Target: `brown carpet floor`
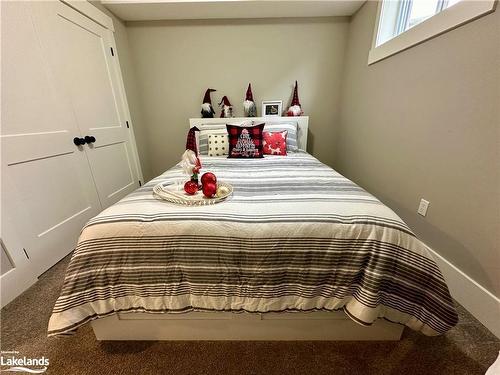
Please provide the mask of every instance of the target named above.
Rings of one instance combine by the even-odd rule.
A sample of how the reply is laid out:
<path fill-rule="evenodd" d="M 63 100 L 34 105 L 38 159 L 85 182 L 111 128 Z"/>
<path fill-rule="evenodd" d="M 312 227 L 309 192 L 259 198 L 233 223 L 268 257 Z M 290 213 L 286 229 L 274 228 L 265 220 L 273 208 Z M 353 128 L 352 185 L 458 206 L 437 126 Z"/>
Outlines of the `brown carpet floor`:
<path fill-rule="evenodd" d="M 486 329 L 459 305 L 460 324 L 442 337 L 427 337 L 406 328 L 400 342 L 97 342 L 89 325 L 81 328 L 75 336 L 68 338 L 46 338 L 46 329 L 51 309 L 58 295 L 69 259 L 67 257 L 41 277 L 36 284 L 15 300 L 1 310 L 1 350 L 18 350 L 20 355 L 35 357 L 46 356 L 50 361 L 47 374 L 255 374 L 401 374 L 408 375 L 445 374 L 483 374 L 496 358 L 500 349 L 500 342 Z"/>

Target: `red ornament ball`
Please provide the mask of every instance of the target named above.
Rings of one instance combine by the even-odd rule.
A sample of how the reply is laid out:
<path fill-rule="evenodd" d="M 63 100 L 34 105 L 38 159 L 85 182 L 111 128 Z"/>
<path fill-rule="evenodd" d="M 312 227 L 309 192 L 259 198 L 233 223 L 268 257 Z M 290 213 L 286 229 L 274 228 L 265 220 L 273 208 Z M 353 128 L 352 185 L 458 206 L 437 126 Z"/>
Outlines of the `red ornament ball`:
<path fill-rule="evenodd" d="M 216 175 L 210 172 L 207 172 L 202 175 L 201 180 L 202 185 L 204 185 L 209 182 L 216 184 L 217 180 Z"/>
<path fill-rule="evenodd" d="M 184 190 L 187 194 L 192 195 L 194 195 L 198 190 L 198 186 L 196 182 L 194 181 L 187 181 L 184 185 Z"/>
<path fill-rule="evenodd" d="M 203 193 L 207 198 L 211 198 L 212 197 L 216 194 L 217 190 L 217 184 L 213 182 L 207 182 L 203 184 L 202 189 Z"/>

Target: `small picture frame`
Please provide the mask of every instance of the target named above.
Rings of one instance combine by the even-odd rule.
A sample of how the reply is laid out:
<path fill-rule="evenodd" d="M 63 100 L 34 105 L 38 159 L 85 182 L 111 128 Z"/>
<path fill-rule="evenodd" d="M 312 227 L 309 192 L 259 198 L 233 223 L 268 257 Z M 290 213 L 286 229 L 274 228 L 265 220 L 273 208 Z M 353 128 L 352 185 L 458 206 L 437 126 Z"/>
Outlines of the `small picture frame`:
<path fill-rule="evenodd" d="M 282 115 L 282 101 L 280 100 L 274 100 L 270 101 L 262 101 L 262 116 L 265 117 L 278 117 Z"/>

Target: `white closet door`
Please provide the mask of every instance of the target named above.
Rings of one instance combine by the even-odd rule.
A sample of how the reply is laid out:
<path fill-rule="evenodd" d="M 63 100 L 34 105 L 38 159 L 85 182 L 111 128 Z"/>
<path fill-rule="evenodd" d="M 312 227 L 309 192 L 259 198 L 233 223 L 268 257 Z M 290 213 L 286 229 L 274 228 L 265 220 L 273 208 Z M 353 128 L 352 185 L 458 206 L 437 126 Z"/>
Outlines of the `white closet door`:
<path fill-rule="evenodd" d="M 65 97 L 61 96 L 48 66 L 31 17 L 29 2 L 1 2 L 2 12 L 2 123 L 1 131 L 2 175 L 2 222 L 11 222 L 19 235 L 19 244 L 13 245 L 8 233 L 3 234 L 8 250 L 15 253 L 11 258 L 15 260 L 29 257 L 35 274 L 40 274 L 74 249 L 76 241 L 83 225 L 101 210 L 85 151 L 73 143 L 73 138 L 80 136 L 71 108 Z M 10 277 L 19 270 L 21 265 L 20 260 L 10 272 Z"/>
<path fill-rule="evenodd" d="M 139 180 L 136 173 L 131 145 L 126 124 L 124 99 L 120 89 L 120 77 L 112 46 L 114 45 L 112 32 L 65 4 L 58 2 L 42 3 L 36 5 L 41 34 L 50 55 L 50 62 L 71 102 L 76 119 L 83 136 L 91 137 L 91 141 L 85 147 L 101 203 L 104 208 L 114 203 L 139 186 Z"/>

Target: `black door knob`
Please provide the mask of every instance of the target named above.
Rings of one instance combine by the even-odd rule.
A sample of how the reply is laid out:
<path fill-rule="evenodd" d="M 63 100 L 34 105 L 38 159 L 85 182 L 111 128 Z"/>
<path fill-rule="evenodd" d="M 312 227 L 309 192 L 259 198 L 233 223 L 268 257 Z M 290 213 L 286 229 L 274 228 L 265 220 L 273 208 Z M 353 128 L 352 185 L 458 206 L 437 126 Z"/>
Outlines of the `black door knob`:
<path fill-rule="evenodd" d="M 93 136 L 85 136 L 85 139 L 84 139 L 87 144 L 94 143 L 96 140 L 97 139 Z"/>
<path fill-rule="evenodd" d="M 73 139 L 73 143 L 77 146 L 84 145 L 85 143 L 85 139 L 83 138 L 76 137 Z"/>

